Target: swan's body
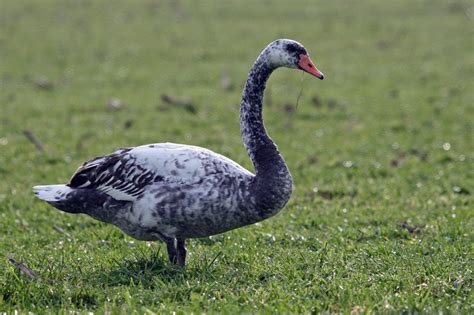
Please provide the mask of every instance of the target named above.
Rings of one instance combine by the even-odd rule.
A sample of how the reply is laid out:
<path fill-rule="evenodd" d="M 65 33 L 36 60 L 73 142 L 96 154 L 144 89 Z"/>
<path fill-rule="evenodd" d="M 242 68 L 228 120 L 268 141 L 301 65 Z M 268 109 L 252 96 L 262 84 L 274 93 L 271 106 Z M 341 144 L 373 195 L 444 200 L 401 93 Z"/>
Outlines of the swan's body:
<path fill-rule="evenodd" d="M 246 149 L 255 167 L 256 176 L 228 158 L 201 147 L 169 143 L 150 144 L 132 148 L 124 148 L 85 163 L 77 170 L 67 185 L 34 186 L 35 194 L 55 207 L 68 213 L 85 213 L 99 220 L 116 225 L 129 235 L 140 240 L 161 240 L 167 243 L 170 260 L 184 266 L 185 260 L 184 239 L 209 236 L 263 220 L 279 212 L 290 198 L 292 187 L 291 176 L 273 141 L 267 136 L 262 119 L 262 101 L 265 84 L 272 71 L 280 66 L 298 67 L 323 79 L 322 74 L 315 68 L 304 49 L 299 43 L 289 40 L 277 40 L 269 45 L 260 55 L 250 72 L 241 101 L 241 131 Z"/>
<path fill-rule="evenodd" d="M 250 195 L 250 187 L 255 176 L 238 164 L 223 156 L 203 148 L 179 144 L 161 143 L 117 150 L 109 155 L 98 158 L 84 164 L 76 173 L 68 186 L 36 186 L 37 193 L 59 209 L 69 212 L 86 213 L 100 220 L 114 224 L 135 238 L 142 240 L 157 240 L 165 237 L 182 238 L 205 237 L 262 220 L 255 212 L 243 216 L 250 203 L 256 205 L 255 197 Z M 110 212 L 104 212 L 102 199 L 91 198 L 91 189 L 99 196 L 110 198 L 109 202 L 114 209 Z M 240 209 L 245 201 L 246 209 Z M 75 200 L 71 203 L 73 195 Z M 83 201 L 77 202 L 81 197 Z"/>

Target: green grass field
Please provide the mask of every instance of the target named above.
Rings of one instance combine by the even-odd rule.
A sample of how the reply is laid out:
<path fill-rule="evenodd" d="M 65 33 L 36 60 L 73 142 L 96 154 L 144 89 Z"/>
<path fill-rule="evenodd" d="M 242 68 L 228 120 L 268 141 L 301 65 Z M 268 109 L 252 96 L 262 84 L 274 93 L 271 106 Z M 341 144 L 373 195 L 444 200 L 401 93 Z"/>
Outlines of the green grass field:
<path fill-rule="evenodd" d="M 474 135 L 474 1 L 201 1 L 26 1 L 2 0 L 0 10 L 0 312 L 51 312 L 222 313 L 370 313 L 374 312 L 473 313 L 472 274 L 473 249 Z M 81 162 L 126 146 L 166 141 L 204 146 L 229 157 L 248 168 L 252 167 L 241 142 L 238 121 L 238 107 L 243 82 L 254 60 L 267 43 L 278 38 L 293 38 L 304 44 L 327 80 L 321 81 L 288 69 L 276 71 L 269 82 L 265 103 L 266 127 L 287 161 L 294 180 L 294 195 L 280 214 L 264 222 L 205 239 L 190 240 L 188 265 L 183 271 L 168 264 L 164 244 L 135 241 L 116 228 L 86 217 L 64 214 L 38 200 L 30 190 L 35 184 L 65 183 Z M 169 105 L 161 99 L 164 94 L 188 104 Z M 23 263 L 34 275 L 19 269 L 8 259 Z M 119 99 L 119 109 L 106 105 L 113 99 Z M 228 88 L 222 88 L 222 78 L 231 79 Z M 38 139 L 38 149 L 25 133 Z M 302 87 L 303 91 L 297 107 L 295 102 Z"/>

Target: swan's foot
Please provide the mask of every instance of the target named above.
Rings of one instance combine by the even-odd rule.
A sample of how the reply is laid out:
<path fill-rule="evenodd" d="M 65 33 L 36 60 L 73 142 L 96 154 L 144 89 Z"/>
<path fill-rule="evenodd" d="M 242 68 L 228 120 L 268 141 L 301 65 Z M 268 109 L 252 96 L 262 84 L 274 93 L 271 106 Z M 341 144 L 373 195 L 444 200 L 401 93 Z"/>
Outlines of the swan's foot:
<path fill-rule="evenodd" d="M 185 265 L 186 256 L 185 239 L 177 239 L 177 262 L 180 267 L 184 267 Z"/>
<path fill-rule="evenodd" d="M 177 252 L 175 246 L 175 242 L 174 238 L 167 238 L 165 241 L 167 246 L 167 250 L 169 259 L 172 264 L 176 264 L 177 262 Z"/>

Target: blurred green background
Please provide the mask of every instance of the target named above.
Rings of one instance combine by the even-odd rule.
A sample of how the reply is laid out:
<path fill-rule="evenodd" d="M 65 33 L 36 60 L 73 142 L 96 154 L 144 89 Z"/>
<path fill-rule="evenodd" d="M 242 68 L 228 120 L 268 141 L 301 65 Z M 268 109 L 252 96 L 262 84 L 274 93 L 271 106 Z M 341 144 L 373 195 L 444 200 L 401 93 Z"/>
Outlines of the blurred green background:
<path fill-rule="evenodd" d="M 474 1 L 172 1 L 0 1 L 0 311 L 88 310 L 120 312 L 275 312 L 349 312 L 420 311 L 472 312 L 472 211 L 474 143 L 473 138 L 474 96 Z M 225 155 L 248 168 L 252 167 L 241 142 L 238 121 L 240 94 L 249 69 L 261 50 L 276 38 L 291 38 L 303 43 L 326 78 L 323 82 L 288 69 L 276 71 L 268 83 L 264 110 L 266 126 L 286 160 L 294 180 L 294 196 L 281 214 L 265 222 L 207 239 L 191 241 L 189 264 L 185 270 L 177 270 L 167 264 L 163 245 L 134 241 L 115 228 L 82 216 L 66 215 L 35 199 L 30 189 L 34 184 L 65 183 L 81 162 L 121 147 L 166 141 L 203 146 Z M 22 262 L 37 273 L 32 281 L 7 259 Z"/>

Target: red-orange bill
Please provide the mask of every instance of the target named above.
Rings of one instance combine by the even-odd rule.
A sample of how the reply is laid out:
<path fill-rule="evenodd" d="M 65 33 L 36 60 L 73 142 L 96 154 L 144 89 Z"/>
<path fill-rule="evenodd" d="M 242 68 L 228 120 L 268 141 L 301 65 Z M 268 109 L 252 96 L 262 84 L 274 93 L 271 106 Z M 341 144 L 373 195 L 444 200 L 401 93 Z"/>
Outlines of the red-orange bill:
<path fill-rule="evenodd" d="M 298 65 L 301 69 L 310 74 L 322 80 L 324 79 L 324 74 L 316 68 L 316 67 L 308 55 L 304 55 L 302 54 L 301 53 L 300 58 Z"/>

